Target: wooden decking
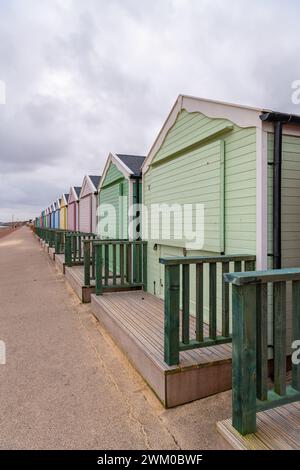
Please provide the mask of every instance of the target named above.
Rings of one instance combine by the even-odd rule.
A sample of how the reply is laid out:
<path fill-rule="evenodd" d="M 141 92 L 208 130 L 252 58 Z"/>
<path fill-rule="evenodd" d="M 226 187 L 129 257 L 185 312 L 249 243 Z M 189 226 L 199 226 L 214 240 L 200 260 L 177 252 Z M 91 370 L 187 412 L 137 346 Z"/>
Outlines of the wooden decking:
<path fill-rule="evenodd" d="M 95 315 L 157 395 L 166 407 L 172 407 L 227 390 L 231 388 L 231 345 L 227 344 L 184 352 L 180 353 L 180 365 L 169 367 L 164 361 L 163 345 L 164 339 L 164 328 L 163 301 L 149 294 L 139 291 L 131 292 L 107 293 L 101 296 L 91 295 L 91 306 Z M 192 316 L 190 320 L 191 328 L 191 336 L 195 329 L 195 320 Z"/>
<path fill-rule="evenodd" d="M 242 436 L 232 427 L 231 418 L 217 424 L 218 429 L 225 439 L 231 444 L 233 448 L 241 450 L 293 450 L 300 449 L 300 402 L 290 404 L 263 412 L 258 413 L 257 418 L 257 432 L 246 436 Z"/>
<path fill-rule="evenodd" d="M 84 286 L 84 266 L 75 266 L 69 267 L 65 266 L 65 274 L 66 278 L 80 299 L 83 303 L 87 303 L 91 301 L 91 293 L 95 292 L 95 282 L 91 279 L 91 286 Z"/>

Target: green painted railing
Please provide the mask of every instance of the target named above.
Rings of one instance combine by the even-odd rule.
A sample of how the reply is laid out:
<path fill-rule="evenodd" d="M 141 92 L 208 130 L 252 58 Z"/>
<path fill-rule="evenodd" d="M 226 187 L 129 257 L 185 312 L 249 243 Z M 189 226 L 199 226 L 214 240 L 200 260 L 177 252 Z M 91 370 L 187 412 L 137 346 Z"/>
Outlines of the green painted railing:
<path fill-rule="evenodd" d="M 164 305 L 164 360 L 169 366 L 179 364 L 180 351 L 206 347 L 231 342 L 230 323 L 229 286 L 223 282 L 222 275 L 229 272 L 232 266 L 234 271 L 251 270 L 255 269 L 255 256 L 249 255 L 230 255 L 226 256 L 175 257 L 161 258 L 159 262 L 165 266 Z M 192 265 L 195 269 L 195 278 L 194 282 L 196 330 L 193 338 L 190 334 L 190 292 L 191 288 L 190 271 Z M 204 337 L 204 291 L 209 290 L 208 320 L 209 336 Z M 218 285 L 222 287 L 220 293 L 222 301 L 220 335 L 217 329 L 217 305 Z M 204 274 L 204 268 L 208 264 L 208 280 Z M 216 269 L 219 264 L 221 269 Z"/>
<path fill-rule="evenodd" d="M 95 271 L 95 291 L 96 295 L 101 295 L 106 291 L 123 290 L 134 288 L 141 288 L 146 291 L 147 289 L 147 242 L 143 241 L 113 240 L 98 240 L 93 242 L 93 246 L 95 261 L 94 269 Z M 89 282 L 90 278 L 90 274 L 89 266 L 86 264 L 85 277 L 85 281 Z M 88 247 L 86 249 L 86 260 L 89 259 Z M 86 243 L 86 248 L 90 245 Z"/>
<path fill-rule="evenodd" d="M 256 412 L 265 410 L 300 400 L 300 365 L 292 364 L 292 384 L 287 386 L 286 377 L 286 361 L 287 357 L 286 340 L 286 307 L 288 302 L 292 301 L 292 340 L 300 340 L 300 268 L 293 268 L 256 272 L 225 274 L 225 281 L 232 284 L 233 322 L 233 380 L 232 384 L 233 394 L 232 402 L 233 410 L 233 426 L 243 435 L 256 432 Z M 270 307 L 268 301 L 268 288 L 273 291 L 273 350 L 274 372 L 274 385 L 271 389 L 268 385 L 268 311 Z M 291 300 L 287 295 L 287 281 L 292 283 Z"/>
<path fill-rule="evenodd" d="M 65 262 L 66 266 L 71 267 L 75 265 L 84 265 L 84 242 L 94 240 L 97 238 L 97 235 L 92 233 L 75 232 L 65 234 Z"/>
<path fill-rule="evenodd" d="M 48 247 L 54 248 L 56 254 L 63 254 L 65 249 L 65 237 L 67 233 L 71 233 L 72 232 L 66 230 L 60 229 L 40 228 L 36 228 L 35 233 L 43 240 L 50 246 Z"/>

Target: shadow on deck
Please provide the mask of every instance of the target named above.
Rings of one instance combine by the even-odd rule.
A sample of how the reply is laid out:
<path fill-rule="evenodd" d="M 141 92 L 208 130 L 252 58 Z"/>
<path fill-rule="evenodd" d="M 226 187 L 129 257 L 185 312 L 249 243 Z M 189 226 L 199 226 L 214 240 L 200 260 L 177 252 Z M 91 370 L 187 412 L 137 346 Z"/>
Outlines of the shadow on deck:
<path fill-rule="evenodd" d="M 227 344 L 192 350 L 180 353 L 180 365 L 169 367 L 164 361 L 164 306 L 163 301 L 152 295 L 141 291 L 107 293 L 101 296 L 91 295 L 91 306 L 94 314 L 156 394 L 165 407 L 169 408 L 224 391 L 231 388 L 231 345 Z M 195 318 L 190 317 L 191 333 L 195 328 Z"/>

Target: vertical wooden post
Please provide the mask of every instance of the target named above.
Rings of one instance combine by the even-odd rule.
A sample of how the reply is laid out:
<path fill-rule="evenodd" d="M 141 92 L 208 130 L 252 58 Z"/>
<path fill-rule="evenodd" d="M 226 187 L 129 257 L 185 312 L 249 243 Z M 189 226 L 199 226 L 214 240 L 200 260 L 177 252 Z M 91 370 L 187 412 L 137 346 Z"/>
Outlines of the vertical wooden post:
<path fill-rule="evenodd" d="M 103 291 L 103 277 L 102 256 L 102 245 L 100 244 L 96 244 L 95 247 L 95 294 L 98 295 L 102 295 Z"/>
<path fill-rule="evenodd" d="M 274 341 L 274 392 L 282 396 L 286 394 L 286 282 L 273 282 L 274 304 L 274 319 L 273 323 Z"/>
<path fill-rule="evenodd" d="M 147 242 L 142 242 L 142 251 L 143 249 L 142 256 L 142 267 L 143 285 L 143 289 L 146 293 L 147 289 Z"/>
<path fill-rule="evenodd" d="M 190 295 L 189 274 L 189 264 L 185 265 L 182 265 L 182 342 L 185 344 L 189 344 L 189 308 L 190 298 L 189 293 Z"/>
<path fill-rule="evenodd" d="M 85 286 L 90 286 L 90 274 L 91 256 L 91 251 L 90 247 L 91 241 L 89 240 L 85 240 L 83 241 L 84 247 L 84 282 Z"/>
<path fill-rule="evenodd" d="M 203 318 L 203 263 L 200 263 L 196 264 L 196 340 L 200 342 L 202 342 L 204 338 L 203 327 L 204 323 Z"/>
<path fill-rule="evenodd" d="M 217 300 L 216 295 L 217 297 L 216 286 L 216 263 L 210 263 L 209 266 L 209 337 L 212 339 L 216 339 L 217 335 L 217 314 L 216 310 Z"/>
<path fill-rule="evenodd" d="M 65 264 L 67 267 L 71 267 L 72 265 L 71 252 L 72 254 L 72 235 L 70 234 L 66 234 L 65 239 Z"/>
<path fill-rule="evenodd" d="M 228 337 L 230 333 L 229 328 L 230 330 L 229 308 L 229 285 L 224 280 L 224 274 L 229 272 L 229 262 L 223 262 L 222 265 L 222 336 L 227 337 Z"/>
<path fill-rule="evenodd" d="M 292 292 L 293 314 L 292 321 L 293 341 L 300 340 L 300 281 L 293 281 L 292 286 Z M 292 364 L 292 387 L 300 392 L 300 364 Z"/>
<path fill-rule="evenodd" d="M 165 292 L 164 315 L 164 361 L 170 366 L 179 364 L 179 287 L 180 289 L 179 283 L 180 269 L 179 265 L 165 265 Z"/>
<path fill-rule="evenodd" d="M 243 435 L 256 432 L 256 285 L 251 284 L 242 286 L 232 285 L 233 301 L 233 329 L 232 352 L 232 397 L 233 419 L 233 426 Z"/>
<path fill-rule="evenodd" d="M 257 377 L 257 398 L 262 401 L 267 400 L 268 390 L 268 316 L 267 301 L 268 303 L 267 294 L 267 284 L 257 284 L 256 302 L 257 322 L 257 327 L 256 331 L 257 337 L 257 357 L 256 361 Z"/>

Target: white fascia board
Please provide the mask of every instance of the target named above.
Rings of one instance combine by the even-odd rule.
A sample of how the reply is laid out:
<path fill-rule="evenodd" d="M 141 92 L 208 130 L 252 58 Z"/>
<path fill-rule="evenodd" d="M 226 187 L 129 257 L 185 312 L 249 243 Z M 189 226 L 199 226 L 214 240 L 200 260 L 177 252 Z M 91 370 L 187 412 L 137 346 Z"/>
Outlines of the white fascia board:
<path fill-rule="evenodd" d="M 124 173 L 128 178 L 133 175 L 133 173 L 130 169 L 116 154 L 112 154 L 112 157 L 114 162 L 120 171 Z M 125 170 L 125 174 L 124 172 Z"/>
<path fill-rule="evenodd" d="M 133 173 L 116 154 L 110 153 L 109 153 L 100 181 L 98 189 L 100 190 L 103 185 L 107 173 L 110 165 L 112 163 L 116 166 L 121 173 L 123 173 L 126 178 L 129 179 L 132 174 L 133 176 Z"/>

